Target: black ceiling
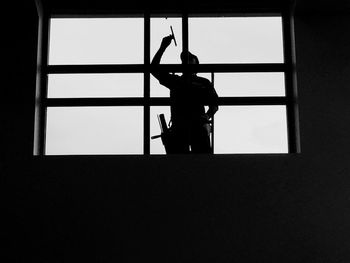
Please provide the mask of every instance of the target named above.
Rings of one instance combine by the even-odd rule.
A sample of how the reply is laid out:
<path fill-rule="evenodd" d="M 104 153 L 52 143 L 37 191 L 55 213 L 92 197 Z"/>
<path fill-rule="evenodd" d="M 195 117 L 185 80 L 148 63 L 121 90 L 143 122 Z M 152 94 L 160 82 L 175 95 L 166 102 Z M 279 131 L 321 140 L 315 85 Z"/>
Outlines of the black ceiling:
<path fill-rule="evenodd" d="M 81 14 L 94 12 L 109 13 L 129 12 L 148 11 L 155 12 L 178 11 L 188 11 L 192 12 L 209 11 L 211 12 L 228 10 L 231 11 L 237 10 L 242 11 L 272 9 L 279 9 L 295 5 L 297 11 L 304 12 L 312 12 L 316 11 L 331 12 L 349 12 L 350 8 L 350 0 L 168 0 L 164 1 L 158 0 L 110 0 L 35 0 L 42 3 L 45 9 L 53 13 L 79 13 Z"/>

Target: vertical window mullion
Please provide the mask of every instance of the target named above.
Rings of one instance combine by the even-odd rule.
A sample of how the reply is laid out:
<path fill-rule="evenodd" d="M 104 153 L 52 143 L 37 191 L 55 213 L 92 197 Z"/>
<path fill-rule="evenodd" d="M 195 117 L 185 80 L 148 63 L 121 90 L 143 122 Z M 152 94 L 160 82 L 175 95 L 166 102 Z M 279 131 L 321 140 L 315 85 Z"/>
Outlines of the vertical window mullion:
<path fill-rule="evenodd" d="M 149 156 L 150 152 L 150 14 L 145 12 L 144 17 L 144 102 L 145 100 L 144 107 L 144 154 Z"/>
<path fill-rule="evenodd" d="M 285 11 L 282 15 L 282 24 L 284 52 L 284 62 L 286 65 L 285 80 L 287 103 L 286 107 L 287 117 L 288 144 L 289 153 L 296 153 L 300 152 L 300 146 L 298 140 L 298 127 L 296 121 L 296 113 L 297 109 L 296 98 L 295 86 L 293 76 L 294 65 L 292 49 L 293 50 L 291 22 L 291 14 Z"/>
<path fill-rule="evenodd" d="M 38 155 L 42 156 L 45 155 L 46 141 L 46 134 L 47 112 L 47 108 L 46 104 L 48 84 L 48 75 L 47 71 L 48 63 L 49 45 L 50 27 L 50 17 L 46 11 L 44 11 L 42 20 L 41 43 L 41 57 L 40 61 L 41 71 L 39 91 L 38 97 L 40 106 L 39 115 L 39 148 Z"/>
<path fill-rule="evenodd" d="M 183 41 L 182 52 L 184 52 L 186 55 L 189 48 L 189 31 L 188 26 L 189 28 L 188 19 L 188 15 L 187 13 L 183 13 L 182 16 L 182 37 Z M 185 65 L 187 65 L 188 61 L 188 59 L 185 60 Z"/>
<path fill-rule="evenodd" d="M 212 118 L 211 138 L 211 153 L 214 154 L 214 115 Z M 214 88 L 215 90 L 215 85 L 214 80 L 215 82 L 215 76 L 214 72 L 211 72 L 211 81 Z"/>

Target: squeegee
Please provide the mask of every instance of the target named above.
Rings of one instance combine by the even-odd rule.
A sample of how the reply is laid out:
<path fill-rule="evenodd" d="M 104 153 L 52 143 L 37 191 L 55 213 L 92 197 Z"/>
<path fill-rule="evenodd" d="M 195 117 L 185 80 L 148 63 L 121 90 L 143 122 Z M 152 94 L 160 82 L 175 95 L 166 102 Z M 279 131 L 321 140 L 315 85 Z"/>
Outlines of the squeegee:
<path fill-rule="evenodd" d="M 173 30 L 172 26 L 170 26 L 172 38 L 173 38 L 175 45 L 176 47 L 177 45 L 177 44 Z"/>

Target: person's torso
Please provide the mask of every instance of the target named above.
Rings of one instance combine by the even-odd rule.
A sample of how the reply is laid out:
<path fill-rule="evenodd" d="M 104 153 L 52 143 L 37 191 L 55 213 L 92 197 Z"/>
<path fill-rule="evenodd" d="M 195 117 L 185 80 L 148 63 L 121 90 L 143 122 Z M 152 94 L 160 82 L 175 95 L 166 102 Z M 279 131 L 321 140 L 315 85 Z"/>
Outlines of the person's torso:
<path fill-rule="evenodd" d="M 190 77 L 181 76 L 181 78 L 177 85 L 170 90 L 172 120 L 173 124 L 179 123 L 186 124 L 199 122 L 201 117 L 205 112 L 206 99 L 209 87 L 209 80 L 196 76 L 188 76 Z"/>

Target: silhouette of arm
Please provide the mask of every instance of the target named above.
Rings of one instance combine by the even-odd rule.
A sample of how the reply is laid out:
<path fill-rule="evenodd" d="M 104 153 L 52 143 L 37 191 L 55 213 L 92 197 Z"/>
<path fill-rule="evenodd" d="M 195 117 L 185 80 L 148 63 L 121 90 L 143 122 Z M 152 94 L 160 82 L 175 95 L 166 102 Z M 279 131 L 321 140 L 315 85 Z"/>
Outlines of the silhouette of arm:
<path fill-rule="evenodd" d="M 214 115 L 218 110 L 218 106 L 216 105 L 212 105 L 210 106 L 209 107 L 209 108 L 206 114 L 210 120 L 211 119 L 212 119 Z"/>
<path fill-rule="evenodd" d="M 164 37 L 161 43 L 161 45 L 160 47 L 153 58 L 151 64 L 153 66 L 159 65 L 164 52 L 165 52 L 166 49 L 170 44 L 172 40 L 172 36 L 170 35 L 165 37 Z M 152 68 L 151 74 L 161 82 L 161 81 L 169 75 L 169 73 L 161 70 Z"/>
<path fill-rule="evenodd" d="M 166 49 L 170 44 L 173 38 L 171 34 L 168 36 L 164 37 L 161 43 L 161 45 L 159 49 L 156 53 L 152 60 L 151 65 L 151 73 L 154 77 L 158 79 L 159 83 L 164 86 L 171 90 L 172 89 L 180 85 L 181 83 L 181 78 L 178 76 L 174 74 L 170 74 L 169 72 L 158 67 L 159 68 L 154 67 L 159 65 L 162 57 Z"/>
<path fill-rule="evenodd" d="M 206 113 L 206 115 L 208 119 L 208 121 L 213 118 L 214 114 L 218 111 L 218 96 L 211 82 L 209 85 L 209 105 L 208 109 Z"/>

